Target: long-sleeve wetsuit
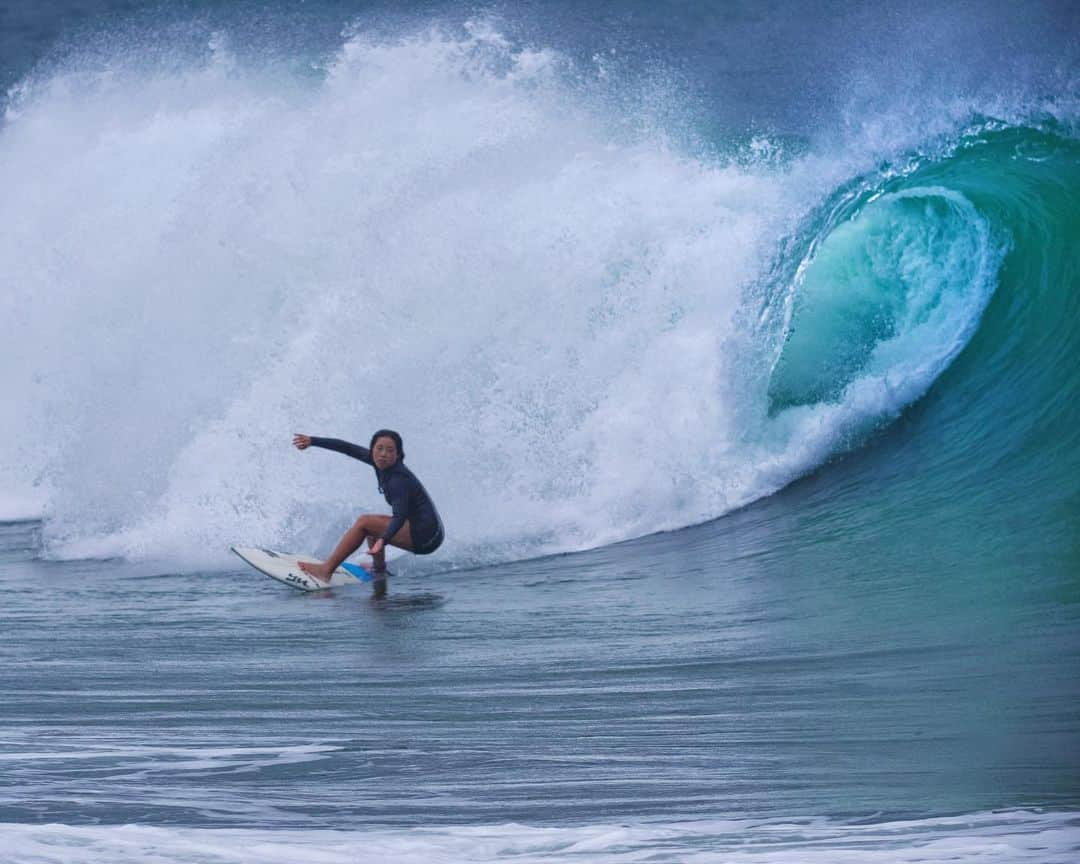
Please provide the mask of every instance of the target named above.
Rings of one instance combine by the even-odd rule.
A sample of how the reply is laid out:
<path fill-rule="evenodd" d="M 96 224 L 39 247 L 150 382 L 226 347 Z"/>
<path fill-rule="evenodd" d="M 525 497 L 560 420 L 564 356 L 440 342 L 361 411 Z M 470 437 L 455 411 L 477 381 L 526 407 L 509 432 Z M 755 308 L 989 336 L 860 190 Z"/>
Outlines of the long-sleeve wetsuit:
<path fill-rule="evenodd" d="M 388 469 L 380 470 L 375 466 L 368 448 L 338 439 L 311 437 L 311 445 L 341 453 L 375 467 L 379 488 L 392 510 L 392 518 L 381 538 L 388 543 L 408 519 L 413 549 L 418 554 L 428 554 L 436 549 L 443 539 L 443 527 L 439 515 L 431 498 L 420 481 L 403 463 L 401 459 Z"/>

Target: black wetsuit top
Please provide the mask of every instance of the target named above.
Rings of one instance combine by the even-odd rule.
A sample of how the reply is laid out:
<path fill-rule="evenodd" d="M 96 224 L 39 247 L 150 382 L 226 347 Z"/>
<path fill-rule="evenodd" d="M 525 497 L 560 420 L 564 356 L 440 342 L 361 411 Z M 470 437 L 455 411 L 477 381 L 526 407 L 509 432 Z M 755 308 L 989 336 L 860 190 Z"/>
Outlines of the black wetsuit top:
<path fill-rule="evenodd" d="M 399 460 L 387 470 L 375 469 L 380 490 L 392 509 L 392 519 L 381 538 L 388 542 L 408 519 L 414 552 L 426 554 L 435 550 L 443 539 L 443 527 L 438 513 L 431 498 L 417 477 Z M 375 467 L 369 449 L 338 439 L 311 437 L 311 445 L 341 453 Z"/>

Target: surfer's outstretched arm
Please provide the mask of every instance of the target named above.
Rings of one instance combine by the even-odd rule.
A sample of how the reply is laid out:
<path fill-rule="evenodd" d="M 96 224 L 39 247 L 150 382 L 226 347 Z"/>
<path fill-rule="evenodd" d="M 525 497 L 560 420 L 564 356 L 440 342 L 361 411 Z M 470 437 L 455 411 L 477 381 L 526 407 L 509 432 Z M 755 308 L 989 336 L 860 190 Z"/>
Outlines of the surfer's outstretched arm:
<path fill-rule="evenodd" d="M 301 434 L 294 434 L 293 443 L 298 449 L 303 450 L 313 446 L 338 452 L 372 465 L 373 461 L 369 449 L 340 439 L 315 437 Z"/>

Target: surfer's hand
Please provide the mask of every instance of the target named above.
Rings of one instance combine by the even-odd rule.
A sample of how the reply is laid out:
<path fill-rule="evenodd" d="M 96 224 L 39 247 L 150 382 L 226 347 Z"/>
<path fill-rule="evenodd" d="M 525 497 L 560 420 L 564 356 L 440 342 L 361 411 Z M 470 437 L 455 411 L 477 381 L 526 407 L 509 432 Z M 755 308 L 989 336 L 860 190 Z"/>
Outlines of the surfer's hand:
<path fill-rule="evenodd" d="M 378 538 L 375 543 L 371 545 L 367 551 L 367 554 L 373 556 L 380 554 L 384 550 L 385 542 L 383 538 Z"/>
<path fill-rule="evenodd" d="M 311 437 L 303 434 L 294 434 L 293 443 L 296 448 L 300 450 L 306 450 L 311 444 Z"/>

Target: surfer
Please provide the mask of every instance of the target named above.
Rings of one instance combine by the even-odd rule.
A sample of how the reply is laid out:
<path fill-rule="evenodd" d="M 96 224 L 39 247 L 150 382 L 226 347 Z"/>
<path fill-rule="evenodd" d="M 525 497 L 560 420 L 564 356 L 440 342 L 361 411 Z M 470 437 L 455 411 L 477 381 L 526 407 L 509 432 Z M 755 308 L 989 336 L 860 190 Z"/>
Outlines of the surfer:
<path fill-rule="evenodd" d="M 381 429 L 374 433 L 368 449 L 339 439 L 323 438 L 295 433 L 292 444 L 301 451 L 313 446 L 335 451 L 374 466 L 379 489 L 392 509 L 392 515 L 378 514 L 362 514 L 342 537 L 326 562 L 299 562 L 300 568 L 318 581 L 329 582 L 332 573 L 367 540 L 368 546 L 367 554 L 371 555 L 376 597 L 384 596 L 386 588 L 385 546 L 390 545 L 421 555 L 432 554 L 443 542 L 444 532 L 441 520 L 432 500 L 418 478 L 403 464 L 404 454 L 402 438 L 396 431 Z"/>

